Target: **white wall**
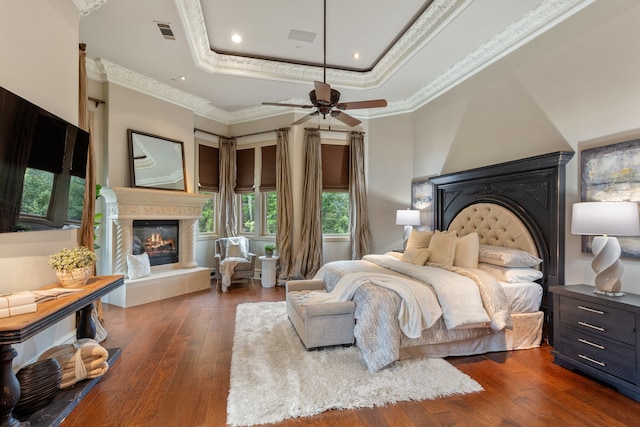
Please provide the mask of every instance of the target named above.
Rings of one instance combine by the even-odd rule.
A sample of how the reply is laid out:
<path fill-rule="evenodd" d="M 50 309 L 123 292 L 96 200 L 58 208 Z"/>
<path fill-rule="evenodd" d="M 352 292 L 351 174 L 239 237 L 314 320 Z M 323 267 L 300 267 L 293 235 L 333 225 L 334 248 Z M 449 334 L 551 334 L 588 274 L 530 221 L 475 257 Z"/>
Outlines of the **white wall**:
<path fill-rule="evenodd" d="M 411 201 L 411 180 L 415 177 L 413 163 L 413 142 L 415 138 L 413 130 L 413 115 L 405 115 L 388 117 L 381 119 L 371 120 L 369 124 L 369 131 L 365 138 L 365 143 L 368 149 L 366 157 L 367 165 L 367 191 L 369 220 L 372 233 L 373 247 L 373 253 L 382 253 L 403 247 L 403 226 L 395 225 L 396 210 L 409 208 Z"/>
<path fill-rule="evenodd" d="M 401 118 L 371 120 L 372 139 L 379 140 L 382 128 L 389 134 L 407 135 L 406 127 L 413 122 L 413 177 L 428 176 L 482 166 L 560 150 L 576 151 L 567 168 L 566 204 L 567 210 L 566 225 L 570 231 L 571 204 L 579 200 L 579 150 L 586 148 L 640 138 L 640 58 L 635 41 L 640 40 L 640 3 L 630 0 L 612 2 L 597 2 L 580 12 L 580 22 L 572 18 L 541 36 L 412 114 L 412 121 Z M 590 266 L 591 256 L 580 252 L 580 237 L 566 233 L 566 283 L 593 283 L 593 273 Z M 640 260 L 624 259 L 623 288 L 640 294 L 640 283 L 632 279 L 640 274 Z M 377 183 L 376 176 L 387 170 L 389 157 L 378 152 L 370 157 L 371 183 Z M 406 171 L 393 168 L 392 183 L 380 182 L 380 185 L 393 186 L 404 195 L 410 182 Z M 382 221 L 375 221 L 374 240 L 380 239 L 380 229 L 386 227 Z M 376 215 L 378 198 L 371 199 L 372 215 Z M 372 144 L 372 150 L 381 147 Z"/>
<path fill-rule="evenodd" d="M 113 83 L 108 83 L 108 101 L 106 106 L 108 113 L 107 133 L 108 149 L 108 186 L 115 187 L 127 187 L 131 185 L 130 166 L 130 157 L 127 136 L 127 129 L 132 129 L 183 142 L 185 161 L 187 188 L 187 192 L 194 192 L 194 163 L 195 159 L 194 142 L 194 116 L 192 111 L 176 105 Z"/>
<path fill-rule="evenodd" d="M 0 85 L 72 123 L 77 124 L 78 110 L 78 11 L 71 0 L 7 0 L 0 3 L 0 81 Z M 64 247 L 74 246 L 76 239 L 75 231 L 59 231 L 22 232 L 0 234 L 0 269 L 4 277 L 0 284 L 0 293 L 22 290 L 31 290 L 56 281 L 55 275 L 47 265 L 48 256 Z M 52 345 L 73 336 L 75 321 L 72 316 L 24 343 L 16 345 L 18 355 L 14 362 L 14 370 L 20 368 Z"/>

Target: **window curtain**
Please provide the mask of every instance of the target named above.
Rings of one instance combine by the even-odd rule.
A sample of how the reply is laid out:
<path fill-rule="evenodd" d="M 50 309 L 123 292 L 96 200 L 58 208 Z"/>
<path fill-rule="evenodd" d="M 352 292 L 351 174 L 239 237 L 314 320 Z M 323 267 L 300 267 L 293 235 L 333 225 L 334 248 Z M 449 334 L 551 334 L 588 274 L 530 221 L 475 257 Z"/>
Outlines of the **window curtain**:
<path fill-rule="evenodd" d="M 349 137 L 350 150 L 349 167 L 350 235 L 351 255 L 352 259 L 360 259 L 365 255 L 369 254 L 371 249 L 372 240 L 367 213 L 367 203 L 364 152 L 364 134 L 361 132 L 350 132 Z"/>
<path fill-rule="evenodd" d="M 218 231 L 219 237 L 232 237 L 236 236 L 237 225 L 236 216 L 237 207 L 234 189 L 236 184 L 236 139 L 220 138 L 219 145 L 219 151 L 220 191 L 220 205 L 218 221 Z"/>
<path fill-rule="evenodd" d="M 303 202 L 302 213 L 303 211 L 300 248 L 296 256 L 294 266 L 294 277 L 299 279 L 312 278 L 319 269 L 322 263 L 322 239 L 321 216 L 322 182 L 322 167 L 320 131 L 316 129 L 305 129 L 304 145 L 306 149 L 305 160 L 305 174 L 302 198 Z"/>
<path fill-rule="evenodd" d="M 94 242 L 95 233 L 94 231 L 96 191 L 95 162 L 93 151 L 93 144 L 92 129 L 88 105 L 88 99 L 86 65 L 86 44 L 82 43 L 79 46 L 79 107 L 78 126 L 89 133 L 89 142 L 87 148 L 85 186 L 81 227 L 78 234 L 78 244 L 87 248 L 95 253 Z M 96 329 L 96 333 L 94 337 L 97 342 L 101 342 L 105 340 L 107 336 L 103 314 L 101 299 L 94 301 L 94 307 L 90 313 Z M 95 264 L 93 274 L 96 275 Z"/>
<path fill-rule="evenodd" d="M 276 157 L 276 183 L 277 205 L 277 217 L 276 240 L 279 256 L 279 260 L 277 270 L 277 279 L 285 281 L 291 277 L 293 264 L 292 254 L 293 242 L 293 202 L 290 175 L 289 150 L 288 129 L 278 129 L 277 134 Z"/>

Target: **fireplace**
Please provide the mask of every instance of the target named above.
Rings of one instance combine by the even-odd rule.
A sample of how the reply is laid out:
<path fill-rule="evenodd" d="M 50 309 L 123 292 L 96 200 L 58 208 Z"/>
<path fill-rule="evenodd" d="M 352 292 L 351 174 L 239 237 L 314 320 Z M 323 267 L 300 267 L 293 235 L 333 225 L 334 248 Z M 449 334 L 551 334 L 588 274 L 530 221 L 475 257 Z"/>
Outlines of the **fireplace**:
<path fill-rule="evenodd" d="M 148 254 L 151 266 L 178 263 L 179 261 L 179 220 L 133 220 L 132 254 L 137 255 L 145 252 Z"/>
<path fill-rule="evenodd" d="M 105 202 L 104 210 L 106 218 L 100 233 L 103 238 L 100 250 L 100 275 L 121 274 L 125 276 L 125 285 L 114 291 L 105 298 L 108 303 L 123 307 L 129 307 L 210 288 L 210 269 L 206 267 L 199 267 L 196 261 L 196 247 L 198 232 L 198 220 L 209 195 L 176 191 L 123 187 L 102 187 L 100 193 Z M 142 247 L 149 236 L 151 241 L 146 250 L 149 254 L 152 261 L 158 251 L 171 257 L 160 261 L 169 263 L 151 266 L 151 275 L 136 279 L 126 278 L 128 271 L 127 255 L 132 254 L 135 240 Z M 133 229 L 139 225 L 154 227 L 141 235 Z M 167 229 L 167 222 L 172 224 L 173 231 Z M 158 244 L 160 240 L 165 242 Z"/>

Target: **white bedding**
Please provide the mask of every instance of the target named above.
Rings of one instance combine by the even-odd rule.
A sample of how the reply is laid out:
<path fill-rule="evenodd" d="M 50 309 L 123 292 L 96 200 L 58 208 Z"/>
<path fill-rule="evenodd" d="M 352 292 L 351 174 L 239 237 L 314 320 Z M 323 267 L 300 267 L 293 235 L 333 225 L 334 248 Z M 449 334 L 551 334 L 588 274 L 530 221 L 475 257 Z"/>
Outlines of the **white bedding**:
<path fill-rule="evenodd" d="M 527 282 L 511 283 L 500 281 L 500 284 L 504 290 L 508 300 L 509 300 L 512 313 L 533 313 L 539 311 L 543 294 L 543 290 L 542 286 L 534 282 Z"/>

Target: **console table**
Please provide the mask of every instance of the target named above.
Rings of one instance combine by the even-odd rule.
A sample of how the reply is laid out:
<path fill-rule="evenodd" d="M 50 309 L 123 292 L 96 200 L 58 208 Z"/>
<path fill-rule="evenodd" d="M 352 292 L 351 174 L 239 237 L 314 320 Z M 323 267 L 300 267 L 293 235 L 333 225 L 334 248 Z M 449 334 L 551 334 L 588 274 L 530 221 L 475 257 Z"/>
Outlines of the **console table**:
<path fill-rule="evenodd" d="M 0 427 L 13 427 L 21 424 L 13 417 L 12 412 L 20 397 L 20 386 L 13 370 L 12 361 L 18 354 L 12 344 L 20 343 L 36 335 L 57 322 L 80 310 L 81 313 L 77 336 L 82 337 L 88 337 L 92 330 L 95 335 L 95 330 L 91 325 L 91 319 L 90 312 L 94 301 L 116 289 L 124 284 L 123 276 L 119 275 L 112 276 L 99 276 L 90 278 L 87 284 L 83 286 L 81 291 L 71 295 L 38 304 L 36 312 L 0 319 Z M 44 289 L 58 287 L 58 283 L 42 288 Z"/>

